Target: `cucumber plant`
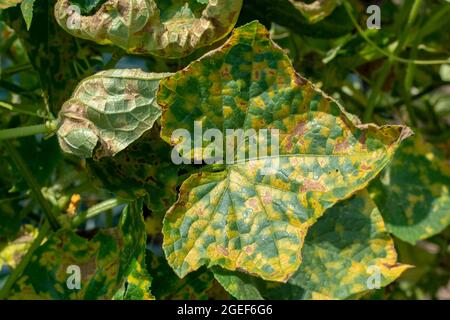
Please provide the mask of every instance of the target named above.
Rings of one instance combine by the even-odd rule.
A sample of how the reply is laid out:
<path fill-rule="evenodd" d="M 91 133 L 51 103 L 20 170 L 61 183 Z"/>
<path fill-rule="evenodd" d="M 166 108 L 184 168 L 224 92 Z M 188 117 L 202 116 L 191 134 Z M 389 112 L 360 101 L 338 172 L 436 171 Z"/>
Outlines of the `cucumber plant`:
<path fill-rule="evenodd" d="M 382 5 L 384 26 L 380 31 L 365 29 L 363 1 L 275 1 L 237 0 L 19 0 L 0 3 L 2 41 L 0 51 L 3 57 L 0 82 L 1 130 L 2 183 L 0 205 L 0 299 L 271 299 L 440 298 L 448 280 L 450 205 L 450 169 L 448 163 L 448 59 L 448 34 L 440 30 L 442 15 L 450 10 L 448 2 L 425 7 L 420 0 Z"/>

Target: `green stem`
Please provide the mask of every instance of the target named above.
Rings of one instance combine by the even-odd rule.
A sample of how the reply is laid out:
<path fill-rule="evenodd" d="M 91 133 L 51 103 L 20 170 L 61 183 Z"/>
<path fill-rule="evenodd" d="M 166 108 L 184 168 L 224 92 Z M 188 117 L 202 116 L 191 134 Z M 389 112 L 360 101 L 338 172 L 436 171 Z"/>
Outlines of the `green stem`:
<path fill-rule="evenodd" d="M 4 101 L 0 101 L 0 107 L 1 107 L 12 112 L 15 112 L 27 115 L 43 118 L 46 118 L 35 113 L 30 111 L 24 110 L 13 105 L 5 102 Z"/>
<path fill-rule="evenodd" d="M 24 63 L 13 66 L 3 70 L 2 75 L 2 77 L 14 75 L 14 74 L 29 70 L 32 70 L 33 68 L 31 64 L 27 62 L 28 63 Z"/>
<path fill-rule="evenodd" d="M 30 136 L 38 134 L 48 134 L 52 132 L 51 127 L 54 127 L 55 123 L 51 122 L 52 123 L 48 123 L 39 125 L 28 126 L 15 128 L 7 129 L 0 130 L 0 140 L 6 140 L 23 137 Z"/>
<path fill-rule="evenodd" d="M 413 24 L 418 15 L 422 4 L 422 0 L 415 0 L 409 16 L 408 18 L 407 25 L 407 30 Z"/>
<path fill-rule="evenodd" d="M 22 259 L 19 264 L 8 277 L 6 282 L 3 288 L 0 293 L 0 300 L 6 299 L 8 296 L 11 289 L 14 285 L 19 277 L 20 277 L 27 266 L 31 260 L 36 249 L 40 246 L 42 242 L 49 234 L 51 230 L 49 222 L 45 222 L 43 226 L 40 229 L 39 233 L 37 237 L 33 242 L 26 254 Z"/>
<path fill-rule="evenodd" d="M 111 199 L 104 201 L 97 204 L 93 206 L 84 212 L 78 215 L 73 219 L 71 224 L 72 228 L 76 228 L 77 227 L 89 219 L 93 218 L 104 212 L 112 209 L 120 205 L 128 203 L 127 202 L 127 201 L 120 199 Z"/>
<path fill-rule="evenodd" d="M 17 167 L 17 168 L 29 186 L 36 200 L 41 207 L 48 221 L 53 229 L 56 230 L 59 228 L 58 222 L 52 211 L 51 206 L 42 194 L 41 189 L 31 171 L 24 161 L 22 157 L 17 151 L 10 141 L 5 141 L 4 144 L 6 150 L 13 161 Z"/>
<path fill-rule="evenodd" d="M 442 60 L 415 60 L 403 58 L 393 54 L 390 52 L 381 48 L 367 36 L 359 25 L 352 13 L 352 7 L 348 2 L 344 2 L 345 8 L 351 20 L 358 32 L 364 40 L 368 43 L 376 50 L 387 57 L 394 61 L 405 63 L 411 63 L 419 65 L 426 65 L 445 64 L 450 63 L 450 59 Z"/>

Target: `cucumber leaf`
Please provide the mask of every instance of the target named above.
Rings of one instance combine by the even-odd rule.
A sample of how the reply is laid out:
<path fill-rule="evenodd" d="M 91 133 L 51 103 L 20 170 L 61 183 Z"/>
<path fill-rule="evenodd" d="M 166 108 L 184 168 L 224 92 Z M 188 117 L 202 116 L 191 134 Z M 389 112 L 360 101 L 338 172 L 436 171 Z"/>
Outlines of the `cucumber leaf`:
<path fill-rule="evenodd" d="M 61 148 L 66 152 L 85 158 L 96 157 L 113 156 L 124 149 L 152 127 L 155 121 L 160 117 L 161 111 L 156 102 L 156 93 L 160 80 L 169 74 L 146 73 L 138 69 L 119 69 L 100 72 L 82 81 L 75 90 L 71 98 L 63 106 L 59 116 L 60 120 L 60 126 L 58 130 L 58 136 Z"/>
<path fill-rule="evenodd" d="M 242 0 L 211 0 L 207 1 L 189 0 L 173 0 L 169 1 L 153 0 L 109 0 L 104 3 L 93 14 L 90 7 L 89 15 L 85 15 L 86 7 L 77 7 L 68 0 L 58 0 L 55 6 L 55 16 L 60 26 L 74 36 L 94 41 L 100 44 L 113 44 L 131 53 L 138 54 L 150 54 L 167 58 L 179 58 L 189 55 L 199 48 L 207 46 L 221 39 L 230 32 L 237 20 L 242 4 Z"/>
<path fill-rule="evenodd" d="M 380 176 L 380 180 L 373 184 L 370 189 L 375 193 L 374 199 L 380 209 L 389 231 L 402 240 L 414 245 L 418 241 L 428 238 L 441 232 L 450 224 L 450 167 L 447 160 L 437 148 L 425 141 L 420 134 L 402 144 L 392 161 Z"/>
<path fill-rule="evenodd" d="M 195 140 L 176 136 L 176 130 L 185 129 L 193 138 L 199 125 L 203 130 L 216 129 L 224 133 L 229 129 L 277 129 L 279 133 L 279 155 L 260 155 L 245 161 L 237 161 L 223 166 L 223 170 L 192 175 L 181 185 L 179 198 L 166 215 L 163 227 L 165 255 L 180 278 L 204 265 L 209 267 L 217 265 L 229 270 L 239 269 L 267 280 L 286 282 L 301 264 L 301 249 L 308 230 L 326 209 L 364 188 L 387 164 L 401 141 L 412 133 L 408 127 L 394 125 L 379 127 L 373 124 L 361 124 L 357 118 L 347 113 L 339 104 L 296 73 L 287 55 L 270 40 L 268 31 L 259 22 L 253 22 L 237 29 L 223 46 L 191 64 L 185 69 L 161 81 L 157 99 L 163 110 L 161 137 L 176 146 Z M 202 160 L 212 142 L 205 138 L 194 144 L 193 151 L 183 154 L 184 158 Z M 258 146 L 263 145 L 264 135 L 249 135 Z M 247 150 L 248 143 L 241 143 L 234 151 Z"/>
<path fill-rule="evenodd" d="M 282 284 L 265 281 L 247 274 L 215 268 L 214 273 L 216 278 L 235 298 L 243 299 L 345 299 L 365 292 L 377 286 L 386 286 L 397 278 L 410 266 L 397 263 L 397 256 L 393 242 L 385 227 L 379 211 L 366 190 L 362 190 L 350 199 L 337 204 L 326 212 L 311 229 L 307 235 L 302 253 L 303 257 L 303 263 L 286 284 Z"/>

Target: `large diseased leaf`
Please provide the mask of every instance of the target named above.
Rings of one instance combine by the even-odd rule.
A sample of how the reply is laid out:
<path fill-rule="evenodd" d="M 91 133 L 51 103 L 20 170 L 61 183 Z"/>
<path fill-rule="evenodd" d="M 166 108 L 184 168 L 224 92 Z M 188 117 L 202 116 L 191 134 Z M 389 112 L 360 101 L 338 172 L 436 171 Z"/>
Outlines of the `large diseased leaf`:
<path fill-rule="evenodd" d="M 368 184 L 388 162 L 401 140 L 410 135 L 411 131 L 404 126 L 390 126 L 378 127 L 372 124 L 361 125 L 356 117 L 348 115 L 337 103 L 295 72 L 288 57 L 269 38 L 269 32 L 259 23 L 253 22 L 236 30 L 227 43 L 174 75 L 161 81 L 157 100 L 163 109 L 162 124 L 162 137 L 173 144 L 180 143 L 179 139 L 171 139 L 175 129 L 186 129 L 194 137 L 195 121 L 199 121 L 204 132 L 208 129 L 218 129 L 225 133 L 226 129 L 279 129 L 279 155 L 263 156 L 226 165 L 223 171 L 193 175 L 181 185 L 179 199 L 167 214 L 163 226 L 165 253 L 170 264 L 180 277 L 204 265 L 217 265 L 230 270 L 240 269 L 268 280 L 285 281 L 297 270 L 301 262 L 301 250 L 307 230 L 325 210 Z M 211 142 L 204 138 L 194 152 L 195 159 Z M 265 174 L 269 168 L 275 169 L 270 175 Z M 254 136 L 248 139 L 259 139 Z"/>
<path fill-rule="evenodd" d="M 376 193 L 374 198 L 380 209 L 389 231 L 402 240 L 414 244 L 419 240 L 427 238 L 439 233 L 450 224 L 450 166 L 444 156 L 434 147 L 426 141 L 418 134 L 414 139 L 407 140 L 398 151 L 392 161 L 380 176 L 380 180 L 373 184 L 371 189 Z"/>
<path fill-rule="evenodd" d="M 58 135 L 61 147 L 65 151 L 83 157 L 93 157 L 100 158 L 104 156 L 113 156 L 124 149 L 152 127 L 155 121 L 160 117 L 161 111 L 156 102 L 156 91 L 160 80 L 169 74 L 163 74 L 146 73 L 138 69 L 120 69 L 100 72 L 82 81 L 75 90 L 71 98 L 64 104 L 60 113 L 60 127 L 58 131 Z"/>
<path fill-rule="evenodd" d="M 62 230 L 51 235 L 45 243 L 37 249 L 31 261 L 27 266 L 22 276 L 13 288 L 11 299 L 99 299 L 124 298 L 152 298 L 149 291 L 150 279 L 145 267 L 145 253 L 146 239 L 145 228 L 142 215 L 142 202 L 135 202 L 125 208 L 118 228 L 99 231 L 93 239 L 89 241 L 68 230 Z M 81 277 L 81 289 L 70 288 L 67 284 L 70 275 L 67 271 L 70 266 L 79 268 Z"/>
<path fill-rule="evenodd" d="M 168 58 L 179 58 L 188 55 L 198 48 L 206 46 L 221 39 L 229 33 L 235 24 L 242 5 L 242 0 L 211 0 L 207 1 L 185 0 L 107 0 L 93 15 L 83 15 L 79 9 L 68 0 L 59 0 L 55 7 L 55 15 L 58 22 L 65 30 L 75 36 L 94 41 L 101 44 L 113 44 L 135 54 L 151 54 Z"/>
<path fill-rule="evenodd" d="M 378 209 L 369 196 L 368 191 L 362 190 L 350 199 L 339 203 L 327 211 L 309 231 L 302 251 L 303 262 L 299 268 L 286 284 L 272 283 L 241 273 L 215 268 L 215 276 L 222 285 L 234 296 L 239 299 L 345 299 L 372 289 L 377 285 L 385 286 L 400 276 L 409 266 L 398 264 L 393 241 L 386 230 L 382 218 Z M 379 274 L 379 284 L 376 278 Z"/>

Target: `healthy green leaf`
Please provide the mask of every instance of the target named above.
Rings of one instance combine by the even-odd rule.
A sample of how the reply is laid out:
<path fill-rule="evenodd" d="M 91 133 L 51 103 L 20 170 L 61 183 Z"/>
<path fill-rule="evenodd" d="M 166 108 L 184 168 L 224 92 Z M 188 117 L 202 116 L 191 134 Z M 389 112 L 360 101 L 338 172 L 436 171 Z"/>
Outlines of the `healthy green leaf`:
<path fill-rule="evenodd" d="M 21 9 L 24 20 L 26 21 L 27 29 L 31 28 L 30 27 L 33 15 L 33 9 L 34 1 L 36 0 L 3 0 L 0 4 L 0 9 L 5 9 L 16 6 L 17 4 L 21 3 Z"/>
<path fill-rule="evenodd" d="M 230 270 L 240 269 L 268 280 L 286 282 L 301 264 L 301 250 L 307 231 L 326 209 L 364 187 L 376 176 L 389 161 L 400 142 L 411 134 L 410 128 L 402 126 L 377 126 L 373 124 L 361 124 L 357 118 L 346 113 L 340 105 L 296 73 L 285 53 L 270 40 L 268 31 L 259 23 L 253 22 L 236 30 L 227 43 L 181 71 L 161 81 L 157 99 L 163 110 L 161 136 L 167 141 L 177 145 L 180 139 L 172 139 L 173 131 L 185 128 L 193 137 L 195 129 L 194 121 L 200 121 L 203 130 L 218 129 L 225 133 L 226 129 L 279 129 L 279 156 L 263 156 L 224 166 L 223 171 L 193 175 L 181 185 L 179 199 L 166 215 L 163 228 L 165 253 L 169 263 L 181 277 L 203 265 L 212 266 L 217 265 Z M 212 142 L 204 138 L 194 152 L 183 156 L 194 156 L 197 161 Z M 276 168 L 270 175 L 264 175 L 263 169 Z M 246 148 L 247 142 L 238 147 Z M 249 139 L 261 139 L 253 135 Z"/>
<path fill-rule="evenodd" d="M 13 288 L 11 299 L 95 299 L 128 298 L 138 297 L 143 298 L 151 298 L 149 291 L 150 279 L 144 266 L 146 239 L 145 228 L 142 215 L 142 202 L 135 202 L 125 207 L 118 228 L 99 231 L 94 238 L 89 241 L 68 230 L 61 230 L 51 235 L 43 245 L 37 249 L 31 261 Z M 71 274 L 67 272 L 69 266 L 79 266 L 81 273 L 81 290 L 69 289 L 67 283 Z"/>
<path fill-rule="evenodd" d="M 25 20 L 27 27 L 27 29 L 30 29 L 31 24 L 33 16 L 33 11 L 34 1 L 36 0 L 23 0 L 21 4 L 21 8 L 22 14 Z"/>
<path fill-rule="evenodd" d="M 425 141 L 422 136 L 418 135 L 404 143 L 399 149 L 389 166 L 385 169 L 380 177 L 380 181 L 371 186 L 371 190 L 375 193 L 374 199 L 380 209 L 389 231 L 399 238 L 414 245 L 418 240 L 425 239 L 441 232 L 450 224 L 450 197 L 449 193 L 450 183 L 450 168 L 446 159 L 435 147 Z"/>
<path fill-rule="evenodd" d="M 386 230 L 380 213 L 370 197 L 367 191 L 363 190 L 350 199 L 339 203 L 327 211 L 309 231 L 302 251 L 303 263 L 286 284 L 271 283 L 242 273 L 228 271 L 218 268 L 214 269 L 216 279 L 234 296 L 239 299 L 344 299 L 367 291 L 377 285 L 386 286 L 400 276 L 410 266 L 397 264 L 397 256 L 393 241 Z M 376 278 L 379 274 L 379 281 L 378 285 Z"/>
<path fill-rule="evenodd" d="M 169 75 L 167 74 L 146 73 L 137 69 L 120 69 L 100 72 L 82 81 L 75 90 L 71 98 L 64 104 L 60 113 L 60 127 L 58 131 L 58 136 L 61 148 L 66 152 L 72 153 L 81 157 L 91 157 L 100 158 L 104 156 L 113 156 L 124 149 L 152 127 L 155 121 L 160 117 L 161 111 L 156 102 L 155 96 L 160 79 Z"/>
<path fill-rule="evenodd" d="M 58 22 L 65 30 L 75 36 L 102 44 L 113 44 L 135 54 L 151 54 L 168 58 L 178 58 L 189 55 L 196 49 L 209 45 L 219 40 L 228 34 L 235 24 L 242 5 L 242 0 L 214 0 L 204 1 L 190 0 L 186 1 L 178 0 L 165 1 L 155 0 L 108 0 L 93 15 L 87 16 L 80 14 L 80 10 L 74 10 L 70 0 L 59 0 L 55 7 L 55 15 Z"/>

